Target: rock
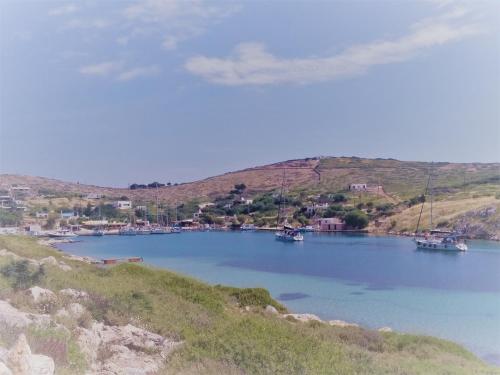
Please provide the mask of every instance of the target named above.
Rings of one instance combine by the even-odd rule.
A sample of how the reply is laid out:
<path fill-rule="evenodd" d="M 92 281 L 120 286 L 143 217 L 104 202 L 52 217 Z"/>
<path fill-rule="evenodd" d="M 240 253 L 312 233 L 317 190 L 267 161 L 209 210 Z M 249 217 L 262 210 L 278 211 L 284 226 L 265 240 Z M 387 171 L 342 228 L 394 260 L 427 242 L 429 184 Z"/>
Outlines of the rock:
<path fill-rule="evenodd" d="M 0 375 L 13 375 L 9 368 L 7 368 L 7 367 L 4 363 L 0 361 Z"/>
<path fill-rule="evenodd" d="M 271 314 L 278 314 L 278 312 L 276 308 L 270 305 L 267 305 L 265 309 L 265 312 Z"/>
<path fill-rule="evenodd" d="M 87 293 L 84 291 L 77 290 L 69 288 L 67 288 L 59 291 L 59 293 L 65 296 L 67 296 L 74 299 L 84 299 L 88 298 L 88 293 Z"/>
<path fill-rule="evenodd" d="M 250 306 L 245 306 L 244 309 L 246 312 L 250 312 L 251 310 Z"/>
<path fill-rule="evenodd" d="M 35 355 L 37 354 L 31 356 L 30 361 L 33 375 L 53 375 L 55 370 L 55 366 L 54 362 L 52 358 L 44 355 Z"/>
<path fill-rule="evenodd" d="M 313 314 L 286 314 L 282 315 L 286 318 L 287 317 L 292 317 L 299 321 L 304 322 L 313 321 L 317 321 L 322 322 L 322 320 L 317 316 Z"/>
<path fill-rule="evenodd" d="M 85 307 L 78 303 L 71 303 L 67 308 L 67 310 L 70 316 L 76 319 L 77 319 L 82 316 L 85 312 L 86 311 Z"/>
<path fill-rule="evenodd" d="M 359 325 L 354 323 L 350 323 L 340 320 L 331 320 L 327 323 L 333 326 L 346 327 L 359 327 Z"/>
<path fill-rule="evenodd" d="M 153 333 L 131 325 L 121 326 L 108 326 L 101 323 L 94 322 L 89 330 L 81 327 L 76 329 L 77 342 L 82 352 L 96 374 L 147 374 L 157 372 L 161 367 L 166 356 L 180 343 L 165 338 L 160 335 Z M 98 349 L 106 348 L 111 354 L 104 363 L 97 363 Z"/>
<path fill-rule="evenodd" d="M 58 262 L 55 257 L 51 256 L 44 258 L 39 261 L 40 264 L 49 265 L 58 266 Z"/>
<path fill-rule="evenodd" d="M 51 324 L 51 320 L 50 315 L 44 314 L 35 314 L 22 312 L 11 305 L 8 302 L 0 300 L 0 322 L 10 327 L 24 328 L 31 324 L 45 327 Z"/>
<path fill-rule="evenodd" d="M 34 302 L 36 303 L 45 300 L 49 300 L 55 298 L 55 294 L 52 291 L 36 286 L 33 287 L 28 289 L 28 294 L 32 297 Z"/>
<path fill-rule="evenodd" d="M 33 322 L 26 313 L 22 312 L 15 308 L 6 301 L 0 301 L 0 322 L 10 327 L 16 327 L 23 328 L 27 326 Z"/>
<path fill-rule="evenodd" d="M 382 327 L 377 330 L 380 332 L 393 332 L 392 328 L 388 327 Z"/>
<path fill-rule="evenodd" d="M 30 375 L 33 373 L 30 358 L 31 360 L 31 351 L 24 334 L 21 334 L 18 338 L 16 342 L 9 352 L 7 358 L 6 363 L 8 367 L 14 375 Z"/>
<path fill-rule="evenodd" d="M 6 363 L 12 374 L 13 375 L 54 375 L 55 365 L 53 359 L 47 356 L 43 355 L 32 354 L 26 338 L 24 334 L 21 334 L 16 342 L 7 355 Z"/>
<path fill-rule="evenodd" d="M 73 268 L 65 263 L 66 262 L 60 261 L 58 266 L 59 266 L 60 269 L 64 271 L 71 271 L 72 269 Z"/>

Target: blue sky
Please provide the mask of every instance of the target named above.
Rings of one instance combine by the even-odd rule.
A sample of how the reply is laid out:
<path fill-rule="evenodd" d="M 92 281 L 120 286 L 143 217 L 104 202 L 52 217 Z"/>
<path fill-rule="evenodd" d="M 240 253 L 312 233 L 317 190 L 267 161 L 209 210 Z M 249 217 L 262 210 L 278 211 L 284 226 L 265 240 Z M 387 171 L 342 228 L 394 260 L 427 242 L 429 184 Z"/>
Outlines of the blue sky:
<path fill-rule="evenodd" d="M 29 174 L 104 185 L 122 186 L 135 182 L 166 181 L 183 182 L 274 161 L 320 155 L 382 157 L 414 160 L 500 162 L 500 2 L 413 1 L 324 1 L 218 2 L 167 0 L 93 2 L 3 1 L 0 6 L 1 81 L 0 94 L 0 172 Z"/>

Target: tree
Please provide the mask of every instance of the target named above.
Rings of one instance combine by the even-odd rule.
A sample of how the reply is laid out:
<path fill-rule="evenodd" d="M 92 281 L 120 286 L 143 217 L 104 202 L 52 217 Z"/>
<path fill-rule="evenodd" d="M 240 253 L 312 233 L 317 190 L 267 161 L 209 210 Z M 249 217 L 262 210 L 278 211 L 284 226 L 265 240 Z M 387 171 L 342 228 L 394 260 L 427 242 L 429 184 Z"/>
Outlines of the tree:
<path fill-rule="evenodd" d="M 337 203 L 344 202 L 348 201 L 347 200 L 346 196 L 344 194 L 338 193 L 339 194 L 335 194 L 332 196 L 332 200 Z"/>
<path fill-rule="evenodd" d="M 369 221 L 368 217 L 363 211 L 357 210 L 353 210 L 349 212 L 344 216 L 344 220 L 347 226 L 351 228 L 358 229 L 362 229 L 366 227 L 368 225 Z"/>
<path fill-rule="evenodd" d="M 0 226 L 15 226 L 19 224 L 21 220 L 21 215 L 20 213 L 16 211 L 12 212 L 9 211 L 4 209 L 0 209 Z"/>

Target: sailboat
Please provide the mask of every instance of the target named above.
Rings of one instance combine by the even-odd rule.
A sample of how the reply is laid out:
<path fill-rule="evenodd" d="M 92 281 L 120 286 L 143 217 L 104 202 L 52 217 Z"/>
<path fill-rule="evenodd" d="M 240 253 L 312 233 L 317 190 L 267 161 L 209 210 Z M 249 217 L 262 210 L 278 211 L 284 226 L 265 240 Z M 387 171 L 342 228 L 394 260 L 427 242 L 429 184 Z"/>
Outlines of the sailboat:
<path fill-rule="evenodd" d="M 421 218 L 425 202 L 425 199 L 422 204 L 417 224 L 414 241 L 416 243 L 417 249 L 444 251 L 467 251 L 468 249 L 467 245 L 462 241 L 457 233 L 452 233 L 433 230 L 433 196 L 432 173 L 432 169 L 430 170 L 424 197 L 429 190 L 430 202 L 430 222 L 429 235 L 426 235 L 418 237 Z M 436 236 L 441 233 L 445 233 L 445 236 Z"/>
<path fill-rule="evenodd" d="M 156 199 L 156 220 L 157 226 L 156 226 L 152 228 L 151 227 L 150 234 L 168 234 L 170 233 L 170 229 L 168 227 L 164 227 L 163 224 L 163 219 L 160 220 L 159 207 L 158 186 L 156 188 L 157 192 Z"/>
<path fill-rule="evenodd" d="M 99 225 L 99 226 L 93 229 L 91 235 L 94 236 L 102 236 L 105 234 L 104 230 L 103 230 L 101 225 Z M 99 221 L 102 222 L 103 218 L 102 220 L 101 209 L 101 205 L 99 205 Z"/>
<path fill-rule="evenodd" d="M 278 240 L 288 242 L 303 241 L 304 239 L 302 233 L 297 229 L 293 227 L 288 225 L 286 217 L 285 216 L 285 221 L 283 226 L 283 230 L 277 231 L 275 234 L 275 239 Z M 280 219 L 282 207 L 284 208 L 283 195 L 285 183 L 285 169 L 283 169 L 283 177 L 280 195 L 279 205 L 277 219 L 277 223 L 276 227 L 278 228 L 280 224 Z"/>

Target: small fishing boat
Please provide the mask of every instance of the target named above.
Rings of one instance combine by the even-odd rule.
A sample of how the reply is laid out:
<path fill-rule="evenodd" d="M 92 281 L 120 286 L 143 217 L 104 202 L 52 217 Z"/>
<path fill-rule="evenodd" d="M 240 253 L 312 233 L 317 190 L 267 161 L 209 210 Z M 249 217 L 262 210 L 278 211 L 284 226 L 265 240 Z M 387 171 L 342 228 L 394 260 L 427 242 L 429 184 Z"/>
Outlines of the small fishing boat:
<path fill-rule="evenodd" d="M 172 228 L 171 226 L 171 231 L 169 232 L 173 234 L 177 234 L 181 233 L 182 229 L 180 227 L 174 226 Z"/>
<path fill-rule="evenodd" d="M 64 229 L 60 230 L 51 232 L 48 233 L 48 236 L 52 238 L 72 238 L 77 236 L 76 234 L 71 231 L 66 229 Z"/>

